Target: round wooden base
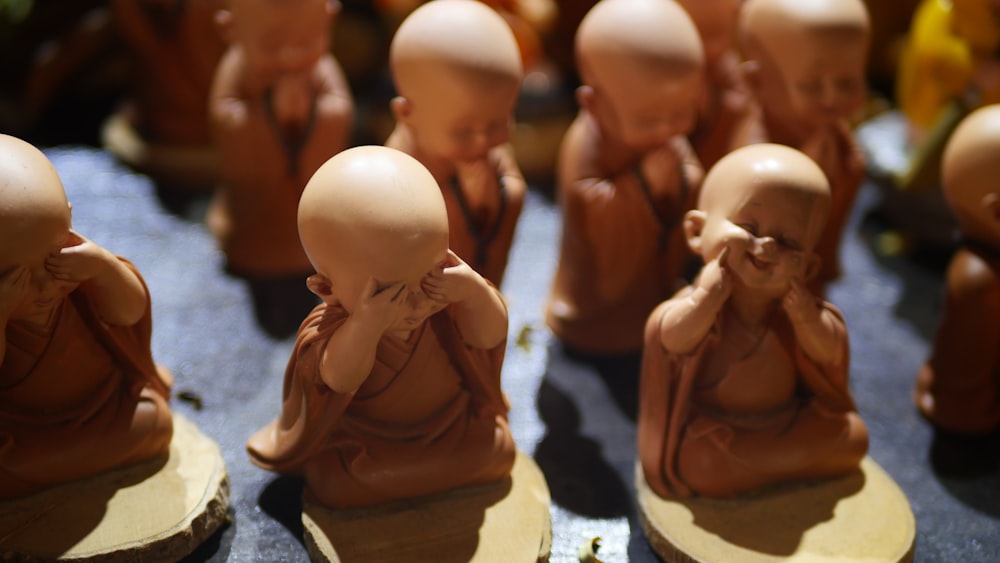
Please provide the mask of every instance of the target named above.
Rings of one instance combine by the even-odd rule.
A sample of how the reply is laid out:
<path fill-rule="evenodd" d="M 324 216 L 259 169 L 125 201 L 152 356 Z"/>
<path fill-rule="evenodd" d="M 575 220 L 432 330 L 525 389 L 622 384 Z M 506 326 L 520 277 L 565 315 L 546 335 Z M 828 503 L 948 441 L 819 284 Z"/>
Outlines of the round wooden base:
<path fill-rule="evenodd" d="M 303 506 L 303 520 L 306 544 L 312 560 L 339 563 L 363 562 L 368 563 L 414 561 L 497 563 L 547 561 L 551 547 L 550 495 L 542 472 L 528 455 L 519 451 L 510 478 L 497 483 L 464 488 L 437 495 L 365 509 L 335 511 L 322 507 L 305 495 Z"/>
<path fill-rule="evenodd" d="M 148 462 L 46 490 L 28 497 L 0 503 L 0 560 L 29 561 L 174 561 L 190 553 L 225 522 L 229 501 L 228 481 L 221 452 L 215 442 L 201 433 L 194 423 L 174 413 L 174 433 L 168 455 Z"/>
<path fill-rule="evenodd" d="M 636 474 L 639 508 L 643 529 L 655 552 L 669 562 L 708 562 L 721 561 L 760 562 L 785 561 L 818 562 L 882 561 L 887 562 L 912 561 L 915 536 L 915 520 L 907 499 L 892 479 L 871 458 L 865 457 L 858 472 L 834 480 L 781 486 L 757 494 L 731 499 L 663 499 L 650 489 L 637 463 Z"/>
<path fill-rule="evenodd" d="M 110 116 L 102 126 L 101 136 L 103 145 L 108 152 L 138 172 L 148 175 L 172 189 L 193 193 L 211 191 L 216 185 L 219 175 L 219 158 L 216 150 L 211 145 L 199 146 L 174 146 L 151 143 L 141 137 L 124 115 L 117 113 Z"/>

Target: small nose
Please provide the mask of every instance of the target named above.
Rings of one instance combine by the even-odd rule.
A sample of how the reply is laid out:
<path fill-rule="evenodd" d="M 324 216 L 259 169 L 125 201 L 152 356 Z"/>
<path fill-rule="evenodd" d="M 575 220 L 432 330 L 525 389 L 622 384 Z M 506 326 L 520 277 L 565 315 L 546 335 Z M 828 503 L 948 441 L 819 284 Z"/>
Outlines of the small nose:
<path fill-rule="evenodd" d="M 773 237 L 768 236 L 764 237 L 755 237 L 755 254 L 770 257 L 774 255 L 778 248 L 776 240 Z"/>

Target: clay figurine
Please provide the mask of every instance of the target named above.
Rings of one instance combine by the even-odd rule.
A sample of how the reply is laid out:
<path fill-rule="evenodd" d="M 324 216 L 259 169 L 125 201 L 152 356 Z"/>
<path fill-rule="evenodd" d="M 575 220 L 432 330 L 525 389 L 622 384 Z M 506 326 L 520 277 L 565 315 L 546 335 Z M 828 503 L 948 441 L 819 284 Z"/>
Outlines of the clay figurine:
<path fill-rule="evenodd" d="M 218 158 L 212 142 L 208 116 L 208 96 L 216 66 L 225 50 L 225 44 L 215 24 L 215 15 L 222 3 L 218 0 L 113 0 L 111 6 L 113 19 L 120 34 L 127 46 L 133 67 L 130 77 L 132 91 L 123 108 L 106 123 L 104 131 L 105 144 L 113 154 L 171 189 L 205 191 L 213 188 L 218 179 Z"/>
<path fill-rule="evenodd" d="M 864 102 L 866 94 L 865 75 L 870 23 L 862 0 L 746 0 L 740 22 L 746 79 L 758 106 L 738 128 L 735 146 L 758 142 L 772 142 L 787 145 L 804 152 L 818 163 L 830 180 L 832 200 L 827 226 L 818 243 L 817 250 L 822 260 L 819 273 L 809 285 L 814 294 L 822 294 L 827 283 L 840 276 L 839 247 L 842 233 L 865 173 L 864 162 L 848 121 Z"/>
<path fill-rule="evenodd" d="M 522 70 L 517 44 L 507 24 L 496 12 L 475 0 L 435 0 L 419 7 L 404 20 L 394 36 L 390 49 L 390 67 L 398 95 L 390 102 L 397 126 L 384 144 L 412 155 L 433 174 L 445 199 L 451 231 L 450 248 L 470 266 L 498 287 L 501 283 L 527 187 L 508 143 L 512 124 L 512 111 L 519 92 Z"/>
<path fill-rule="evenodd" d="M 172 423 L 168 400 L 172 377 L 154 364 L 150 350 L 151 323 L 149 295 L 142 278 L 132 265 L 71 229 L 70 206 L 58 175 L 45 156 L 34 147 L 14 137 L 0 135 L 0 315 L 5 328 L 0 346 L 0 499 L 9 499 L 165 454 L 171 441 Z"/>
<path fill-rule="evenodd" d="M 685 214 L 684 231 L 689 247 L 706 262 L 696 280 L 655 309 L 646 325 L 638 423 L 638 453 L 647 484 L 662 497 L 729 497 L 785 481 L 841 476 L 856 469 L 866 453 L 869 438 L 848 391 L 848 336 L 839 310 L 810 293 L 805 285 L 820 263 L 815 250 L 831 205 L 830 187 L 821 169 L 804 154 L 783 145 L 757 144 L 730 152 L 707 175 L 696 209 Z"/>
<path fill-rule="evenodd" d="M 299 209 L 298 222 L 303 244 L 317 273 L 308 278 L 308 287 L 323 300 L 303 322 L 286 372 L 282 413 L 247 442 L 252 461 L 265 469 L 304 476 L 307 490 L 319 504 L 336 509 L 372 506 L 394 500 L 419 497 L 467 485 L 497 481 L 508 475 L 516 456 L 499 381 L 507 333 L 507 309 L 498 291 L 448 248 L 448 216 L 437 182 L 418 161 L 395 149 L 366 146 L 343 151 L 321 167 L 306 186 Z"/>
<path fill-rule="evenodd" d="M 221 181 L 206 220 L 226 256 L 227 270 L 238 275 L 255 278 L 275 278 L 307 275 L 312 269 L 299 241 L 296 223 L 297 201 L 307 181 L 322 163 L 346 146 L 354 105 L 344 75 L 329 51 L 331 24 L 340 3 L 328 0 L 231 0 L 228 9 L 217 15 L 223 32 L 231 44 L 218 67 L 210 97 L 211 124 L 221 158 Z"/>
<path fill-rule="evenodd" d="M 561 143 L 558 172 L 558 198 L 564 221 L 559 262 L 546 312 L 546 323 L 567 348 L 595 355 L 615 355 L 640 351 L 644 323 L 652 309 L 682 285 L 682 273 L 689 256 L 679 229 L 682 214 L 693 206 L 702 171 L 685 136 L 693 128 L 702 91 L 703 48 L 696 29 L 685 10 L 671 0 L 608 0 L 597 3 L 583 19 L 576 35 L 577 60 L 583 84 L 576 92 L 580 110 Z"/>
<path fill-rule="evenodd" d="M 696 124 L 689 137 L 696 153 L 704 169 L 708 170 L 721 158 L 733 149 L 733 139 L 736 126 L 750 109 L 750 95 L 740 68 L 741 59 L 738 51 L 736 27 L 743 0 L 678 0 L 690 16 L 699 32 L 705 52 L 705 84 Z"/>
<path fill-rule="evenodd" d="M 957 219 L 960 235 L 958 248 L 947 270 L 945 300 L 931 355 L 918 376 L 915 401 L 921 413 L 940 428 L 966 434 L 984 434 L 1000 427 L 1000 189 L 995 180 L 1000 167 L 1000 105 L 990 105 L 975 111 L 962 121 L 947 144 L 942 164 L 942 183 L 946 201 Z"/>

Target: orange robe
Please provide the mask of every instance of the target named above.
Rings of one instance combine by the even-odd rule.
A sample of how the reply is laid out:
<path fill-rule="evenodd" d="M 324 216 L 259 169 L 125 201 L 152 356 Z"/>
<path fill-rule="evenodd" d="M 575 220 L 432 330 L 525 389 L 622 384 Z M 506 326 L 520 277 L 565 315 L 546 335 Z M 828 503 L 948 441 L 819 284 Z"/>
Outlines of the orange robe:
<path fill-rule="evenodd" d="M 313 269 L 301 245 L 297 223 L 298 202 L 306 183 L 320 166 L 346 146 L 353 104 L 340 68 L 332 57 L 326 56 L 314 67 L 312 76 L 314 96 L 307 122 L 298 131 L 283 131 L 276 118 L 271 90 L 252 91 L 248 83 L 244 59 L 241 52 L 231 49 L 220 62 L 211 94 L 210 107 L 213 131 L 221 160 L 221 181 L 208 213 L 207 223 L 227 257 L 227 269 L 239 275 L 266 278 L 305 274 Z"/>
<path fill-rule="evenodd" d="M 676 173 L 666 178 L 646 179 L 637 166 L 613 175 L 598 165 L 599 146 L 592 120 L 582 112 L 567 131 L 560 157 L 559 198 L 563 219 L 563 228 L 559 261 L 546 311 L 546 322 L 556 336 L 568 346 L 579 351 L 600 354 L 619 354 L 641 350 L 644 324 L 650 312 L 683 284 L 682 274 L 690 255 L 681 227 L 683 216 L 697 201 L 697 186 L 692 185 L 684 169 L 695 160 L 687 142 L 680 137 L 673 139 Z"/>
<path fill-rule="evenodd" d="M 947 273 L 947 290 L 942 317 L 936 333 L 932 354 L 919 373 L 915 400 L 924 415 L 941 428 L 964 433 L 986 433 L 1000 427 L 1000 252 L 982 245 L 966 243 L 953 257 Z"/>
<path fill-rule="evenodd" d="M 698 120 L 694 129 L 689 135 L 694 150 L 706 172 L 724 156 L 736 148 L 736 132 L 738 124 L 745 118 L 749 111 L 751 102 L 751 95 L 739 67 L 740 63 L 738 53 L 728 51 L 713 67 L 706 67 L 706 78 Z"/>
<path fill-rule="evenodd" d="M 150 352 L 151 320 L 149 309 L 139 322 L 131 326 L 112 326 L 102 322 L 84 292 L 77 288 L 55 311 L 49 327 L 40 329 L 12 321 L 6 328 L 7 350 L 0 371 L 0 498 L 10 498 L 154 457 L 168 448 L 173 426 L 168 405 L 170 377 L 157 371 Z"/>
<path fill-rule="evenodd" d="M 838 318 L 844 356 L 833 366 L 818 366 L 803 353 L 784 311 L 776 311 L 770 327 L 757 340 L 746 332 L 733 330 L 725 335 L 718 319 L 704 340 L 688 354 L 680 355 L 665 351 L 660 340 L 660 321 L 671 300 L 658 307 L 648 319 L 641 375 L 638 420 L 638 453 L 647 482 L 660 496 L 730 496 L 782 481 L 845 474 L 857 466 L 867 450 L 867 438 L 847 388 L 848 359 L 846 330 L 839 312 L 827 303 L 824 307 Z M 734 357 L 733 349 L 752 349 L 744 358 Z M 674 299 L 683 299 L 693 290 L 688 286 Z"/>
<path fill-rule="evenodd" d="M 499 386 L 505 344 L 489 350 L 470 349 L 462 340 L 448 308 L 436 314 L 415 331 L 408 342 L 386 335 L 378 344 L 375 366 L 365 382 L 354 393 L 336 393 L 326 386 L 319 371 L 325 346 L 332 334 L 341 327 L 348 316 L 342 307 L 321 304 L 303 321 L 285 377 L 283 404 L 279 417 L 252 436 L 247 445 L 252 461 L 265 469 L 305 476 L 308 490 L 324 505 L 338 509 L 373 505 L 392 500 L 417 497 L 467 485 L 496 481 L 509 474 L 516 452 L 506 419 L 507 405 Z"/>

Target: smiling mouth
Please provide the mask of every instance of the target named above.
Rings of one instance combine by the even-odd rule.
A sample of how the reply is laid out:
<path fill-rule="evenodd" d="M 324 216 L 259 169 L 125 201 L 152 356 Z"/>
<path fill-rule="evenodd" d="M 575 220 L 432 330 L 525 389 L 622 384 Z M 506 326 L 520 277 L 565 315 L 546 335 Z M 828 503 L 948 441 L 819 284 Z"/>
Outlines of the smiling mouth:
<path fill-rule="evenodd" d="M 757 269 L 763 271 L 767 271 L 771 269 L 775 263 L 762 260 L 759 259 L 752 254 L 748 253 L 748 259 L 753 266 Z"/>

